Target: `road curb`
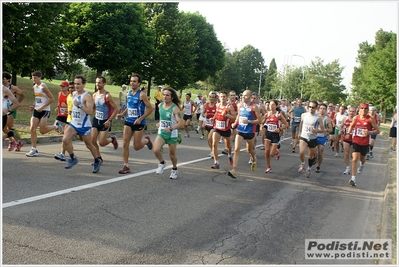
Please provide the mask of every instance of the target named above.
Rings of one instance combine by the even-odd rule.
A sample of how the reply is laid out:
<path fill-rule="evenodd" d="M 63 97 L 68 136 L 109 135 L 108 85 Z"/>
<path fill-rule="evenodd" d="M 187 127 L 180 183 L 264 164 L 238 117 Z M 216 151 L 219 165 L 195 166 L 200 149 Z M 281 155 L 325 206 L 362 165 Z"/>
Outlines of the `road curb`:
<path fill-rule="evenodd" d="M 384 191 L 382 209 L 380 239 L 393 239 L 396 235 L 397 230 L 395 224 L 397 219 L 395 215 L 396 213 L 397 194 L 396 189 L 396 168 L 397 170 L 396 161 L 397 157 L 396 155 L 396 151 L 388 151 L 387 170 L 387 184 Z M 396 240 L 392 240 L 392 259 L 388 260 L 380 260 L 378 264 L 392 264 L 396 263 L 397 256 L 396 253 L 396 246 L 397 248 Z M 390 170 L 392 166 L 395 170 Z"/>

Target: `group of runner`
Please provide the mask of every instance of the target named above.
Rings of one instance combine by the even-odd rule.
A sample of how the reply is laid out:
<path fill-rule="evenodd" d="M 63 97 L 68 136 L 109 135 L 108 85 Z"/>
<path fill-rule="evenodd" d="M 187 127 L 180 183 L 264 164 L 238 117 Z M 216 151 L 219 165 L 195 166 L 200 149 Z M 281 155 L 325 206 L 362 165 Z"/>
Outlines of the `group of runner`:
<path fill-rule="evenodd" d="M 186 107 L 190 104 L 190 108 L 185 108 L 184 119 L 187 125 L 195 111 L 199 111 L 197 116 L 199 125 L 196 131 L 201 130 L 201 139 L 204 139 L 203 128 L 211 151 L 210 155 L 214 160 L 213 169 L 220 169 L 220 164 L 218 157 L 218 144 L 221 137 L 225 142 L 225 149 L 221 152 L 228 155 L 228 163 L 233 167 L 227 174 L 233 178 L 237 178 L 237 166 L 242 143 L 246 140 L 246 147 L 250 157 L 251 170 L 256 170 L 257 165 L 256 150 L 256 138 L 261 133 L 262 148 L 265 152 L 265 159 L 267 167 L 265 173 L 272 173 L 271 158 L 280 159 L 280 141 L 284 138 L 284 134 L 291 126 L 292 140 L 292 153 L 296 152 L 298 146 L 300 163 L 298 173 L 305 172 L 305 177 L 310 178 L 313 165 L 316 165 L 316 173 L 320 172 L 325 148 L 328 144 L 330 149 L 335 152 L 335 157 L 339 157 L 343 152 L 345 168 L 342 174 L 351 175 L 349 182 L 350 186 L 356 186 L 356 174 L 361 174 L 366 160 L 373 158 L 373 152 L 374 140 L 380 131 L 381 115 L 376 112 L 376 108 L 370 103 L 364 103 L 357 107 L 341 105 L 336 105 L 321 100 L 304 102 L 300 98 L 293 102 L 270 100 L 263 104 L 257 93 L 246 90 L 241 95 L 239 100 L 234 91 L 230 92 L 230 97 L 227 102 L 227 92 L 209 92 L 209 102 L 203 101 L 202 93 L 194 102 L 191 102 L 191 94 L 186 95 Z M 305 157 L 307 149 L 308 164 L 306 168 Z M 235 140 L 235 147 L 231 149 L 231 143 Z M 190 132 L 185 128 L 187 138 Z"/>
<path fill-rule="evenodd" d="M 345 166 L 344 175 L 352 174 L 349 185 L 356 186 L 356 173 L 362 173 L 365 161 L 373 157 L 374 140 L 379 132 L 380 117 L 372 103 L 363 103 L 358 108 L 329 104 L 325 101 L 307 101 L 303 103 L 301 99 L 291 102 L 284 99 L 263 101 L 257 93 L 246 90 L 238 96 L 235 91 L 212 91 L 205 97 L 200 92 L 195 100 L 191 101 L 191 93 L 187 93 L 183 102 L 172 87 L 158 89 L 163 99 L 158 101 L 159 118 L 157 135 L 153 145 L 149 135 L 144 135 L 147 117 L 153 112 L 153 108 L 145 92 L 140 88 L 142 80 L 140 75 L 132 74 L 130 81 L 130 89 L 123 88 L 119 97 L 120 105 L 118 106 L 112 96 L 105 90 L 106 80 L 102 75 L 96 78 L 96 91 L 92 96 L 84 89 L 86 82 L 85 76 L 77 75 L 72 83 L 62 82 L 56 110 L 57 116 L 54 125 L 47 125 L 47 120 L 50 115 L 50 105 L 55 99 L 45 84 L 41 80 L 41 72 L 33 72 L 35 102 L 31 109 L 33 113 L 31 120 L 31 135 L 32 149 L 25 155 L 31 157 L 39 155 L 36 145 L 37 136 L 36 129 L 39 125 L 42 134 L 55 130 L 63 134 L 61 152 L 55 155 L 56 160 L 67 161 L 66 170 L 71 168 L 79 162 L 73 151 L 72 138 L 77 135 L 86 145 L 93 157 L 93 173 L 98 172 L 103 162 L 99 146 L 113 145 L 114 149 L 118 148 L 117 136 L 109 136 L 113 119 L 124 118 L 122 157 L 124 166 L 118 173 L 123 174 L 130 173 L 129 162 L 129 145 L 133 136 L 133 148 L 137 151 L 147 146 L 159 161 L 156 173 L 162 174 L 166 164 L 162 156 L 162 148 L 166 143 L 169 147 L 169 156 L 173 164 L 170 178 L 177 179 L 177 165 L 176 148 L 179 141 L 179 130 L 184 126 L 185 137 L 190 138 L 189 126 L 199 134 L 201 139 L 206 139 L 210 150 L 209 156 L 213 158 L 212 169 L 220 169 L 218 145 L 224 141 L 222 153 L 227 155 L 228 163 L 232 168 L 227 174 L 232 178 L 237 178 L 237 171 L 241 147 L 244 142 L 250 158 L 249 162 L 252 172 L 257 169 L 256 144 L 257 136 L 261 135 L 262 144 L 260 149 L 264 150 L 266 166 L 265 174 L 272 172 L 271 158 L 280 159 L 280 142 L 290 126 L 292 137 L 292 153 L 296 153 L 296 147 L 299 147 L 299 173 L 305 172 L 307 179 L 311 176 L 312 166 L 316 164 L 316 172 L 320 172 L 325 148 L 327 144 L 338 158 L 343 153 Z M 9 97 L 15 108 L 23 98 Z M 13 138 L 14 132 L 10 131 L 2 138 Z M 194 113 L 198 123 L 197 127 L 193 127 L 193 117 Z M 4 128 L 4 113 L 12 111 L 9 107 L 7 111 L 3 109 L 3 130 Z M 306 169 L 305 158 L 307 149 L 308 163 Z M 66 151 L 71 158 L 66 158 Z"/>

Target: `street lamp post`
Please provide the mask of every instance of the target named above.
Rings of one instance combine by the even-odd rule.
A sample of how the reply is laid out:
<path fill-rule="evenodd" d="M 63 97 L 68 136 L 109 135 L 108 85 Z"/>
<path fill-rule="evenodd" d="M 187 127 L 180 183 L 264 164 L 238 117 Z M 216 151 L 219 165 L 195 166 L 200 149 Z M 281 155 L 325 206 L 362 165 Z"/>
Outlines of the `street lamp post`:
<path fill-rule="evenodd" d="M 296 54 L 291 55 L 294 56 L 300 57 L 304 60 L 304 64 L 302 70 L 302 80 L 303 84 L 302 82 L 301 93 L 301 100 L 303 96 L 303 91 L 304 75 L 304 68 L 306 65 L 306 61 L 304 57 L 300 55 Z"/>

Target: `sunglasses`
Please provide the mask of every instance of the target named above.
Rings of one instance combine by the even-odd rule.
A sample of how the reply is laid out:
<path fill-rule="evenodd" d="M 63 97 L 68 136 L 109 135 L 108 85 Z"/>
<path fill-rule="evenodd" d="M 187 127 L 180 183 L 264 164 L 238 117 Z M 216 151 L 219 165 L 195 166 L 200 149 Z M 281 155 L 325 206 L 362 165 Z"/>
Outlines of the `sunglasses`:
<path fill-rule="evenodd" d="M 316 109 L 316 107 L 314 106 L 309 106 L 309 108 Z"/>

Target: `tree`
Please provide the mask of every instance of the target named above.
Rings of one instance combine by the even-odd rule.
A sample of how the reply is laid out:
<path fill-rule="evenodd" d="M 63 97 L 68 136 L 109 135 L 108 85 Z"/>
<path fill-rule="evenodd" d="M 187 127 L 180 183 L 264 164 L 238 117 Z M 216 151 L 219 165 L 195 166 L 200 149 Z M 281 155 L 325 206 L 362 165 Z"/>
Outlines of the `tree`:
<path fill-rule="evenodd" d="M 396 48 L 397 42 L 397 34 L 390 32 L 385 32 L 381 29 L 376 33 L 375 40 L 375 45 L 371 45 L 366 42 L 361 43 L 359 46 L 357 61 L 360 63 L 360 67 L 355 67 L 352 82 L 353 86 L 351 97 L 356 104 L 363 102 L 373 102 L 384 114 L 386 110 L 391 110 L 395 109 L 397 96 L 396 91 L 397 83 L 396 79 L 397 75 L 396 64 L 397 52 Z"/>
<path fill-rule="evenodd" d="M 197 42 L 195 49 L 195 53 L 197 56 L 195 60 L 195 64 L 194 77 L 195 81 L 205 80 L 210 76 L 215 76 L 217 71 L 221 70 L 224 65 L 225 56 L 223 47 L 221 43 L 217 38 L 212 25 L 206 22 L 206 19 L 197 12 L 193 14 L 191 13 L 184 14 L 188 18 L 191 28 L 194 30 Z"/>
<path fill-rule="evenodd" d="M 297 98 L 300 98 L 303 87 L 303 73 L 301 68 L 294 68 L 289 65 L 285 65 L 281 71 L 276 73 L 275 78 L 271 82 L 271 89 L 268 93 L 269 98 L 273 99 L 279 97 L 281 92 L 281 97 L 286 99 L 293 100 Z"/>
<path fill-rule="evenodd" d="M 272 89 L 272 84 L 276 81 L 278 72 L 277 69 L 277 65 L 275 59 L 273 58 L 266 73 L 266 75 L 264 84 L 264 90 L 262 91 L 261 89 L 261 95 L 262 95 L 266 98 L 268 98 L 269 94 Z"/>
<path fill-rule="evenodd" d="M 80 58 L 85 60 L 86 65 L 97 70 L 97 76 L 101 75 L 103 71 L 108 70 L 115 72 L 121 72 L 125 75 L 133 72 L 139 72 L 144 69 L 143 62 L 152 54 L 152 37 L 145 25 L 144 19 L 142 15 L 143 11 L 139 3 L 119 3 L 91 2 L 89 3 L 71 3 L 70 8 L 72 39 L 66 45 L 69 51 Z"/>
<path fill-rule="evenodd" d="M 217 73 L 215 77 L 211 78 L 211 83 L 217 88 L 228 91 L 234 90 L 238 93 L 242 92 L 240 85 L 239 87 L 240 81 L 240 74 L 239 70 L 235 64 L 234 56 L 228 51 L 226 51 L 225 54 L 225 64 L 223 68 L 219 71 Z"/>
<path fill-rule="evenodd" d="M 178 11 L 178 3 L 144 3 L 144 15 L 147 21 L 147 26 L 154 35 L 153 44 L 154 50 L 152 55 L 147 58 L 146 65 L 148 69 L 149 90 L 153 76 L 156 84 L 167 84 L 178 90 L 182 90 L 183 87 L 195 81 L 194 73 L 195 69 L 195 61 L 197 58 L 195 47 L 198 42 L 195 32 L 190 25 L 189 19 Z"/>
<path fill-rule="evenodd" d="M 343 79 L 342 72 L 344 68 L 339 65 L 339 61 L 335 60 L 332 62 L 324 65 L 324 61 L 317 57 L 316 56 L 316 60 L 311 62 L 310 66 L 308 66 L 305 72 L 303 95 L 305 99 L 315 100 L 320 99 L 335 103 L 341 103 L 345 102 L 346 96 L 344 92 L 346 88 L 342 83 Z"/>
<path fill-rule="evenodd" d="M 27 77 L 33 70 L 41 70 L 44 77 L 52 78 L 55 74 L 54 69 L 54 62 L 57 54 L 63 42 L 54 36 L 62 36 L 64 32 L 64 26 L 61 22 L 61 19 L 65 14 L 69 5 L 68 3 L 53 3 L 16 2 L 12 3 L 3 3 L 3 70 L 8 71 L 12 74 L 12 81 L 15 85 L 17 73 Z"/>
<path fill-rule="evenodd" d="M 246 45 L 243 49 L 239 51 L 235 51 L 233 54 L 235 58 L 235 64 L 239 70 L 240 74 L 240 85 L 243 90 L 247 89 L 251 90 L 255 90 L 257 91 L 259 79 L 258 77 L 258 73 L 264 65 L 264 60 L 259 50 L 250 45 Z"/>

